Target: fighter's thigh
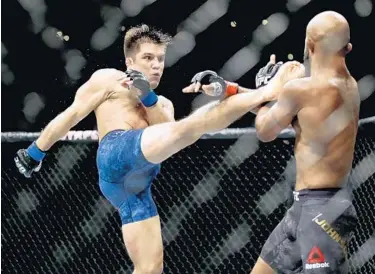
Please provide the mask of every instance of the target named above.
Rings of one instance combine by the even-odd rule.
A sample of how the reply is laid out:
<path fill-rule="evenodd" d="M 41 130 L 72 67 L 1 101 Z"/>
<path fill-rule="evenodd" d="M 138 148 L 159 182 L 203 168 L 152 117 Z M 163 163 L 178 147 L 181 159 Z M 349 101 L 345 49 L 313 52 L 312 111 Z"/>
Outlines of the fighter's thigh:
<path fill-rule="evenodd" d="M 160 163 L 172 156 L 174 154 L 198 140 L 199 136 L 195 134 L 189 126 L 189 122 L 187 119 L 183 119 L 183 120 L 176 122 L 165 123 L 151 126 L 144 130 L 141 139 L 141 146 L 142 152 L 145 158 L 150 162 L 156 164 Z"/>
<path fill-rule="evenodd" d="M 276 272 L 260 257 L 259 257 L 256 263 L 252 269 L 250 273 L 251 274 L 275 274 Z"/>
<path fill-rule="evenodd" d="M 159 215 L 151 218 L 141 221 L 125 224 L 122 226 L 122 230 L 123 240 L 128 253 L 135 266 L 142 265 L 151 265 L 149 264 L 158 265 L 162 265 L 163 259 L 163 246 L 161 232 L 160 222 Z"/>
<path fill-rule="evenodd" d="M 282 273 L 294 273 L 300 266 L 300 253 L 299 248 L 296 241 L 292 234 L 294 234 L 287 225 L 291 217 L 287 215 L 276 227 L 271 234 L 264 245 L 261 252 L 260 257 L 254 267 L 251 273 L 253 274 L 268 273 L 275 273 L 270 270 L 278 271 Z"/>

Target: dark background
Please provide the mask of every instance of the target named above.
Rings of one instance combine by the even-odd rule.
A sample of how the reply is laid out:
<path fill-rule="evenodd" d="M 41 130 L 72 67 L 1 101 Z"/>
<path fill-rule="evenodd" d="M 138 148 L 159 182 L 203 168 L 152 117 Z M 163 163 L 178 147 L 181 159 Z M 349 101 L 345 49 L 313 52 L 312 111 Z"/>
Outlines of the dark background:
<path fill-rule="evenodd" d="M 65 43 L 64 50 L 79 49 L 87 61 L 82 71 L 82 78 L 74 83 L 68 80 L 61 55 L 63 51 L 49 48 L 43 41 L 40 34 L 35 34 L 30 31 L 30 16 L 17 1 L 5 0 L 2 4 L 2 41 L 8 52 L 3 61 L 15 75 L 15 81 L 9 86 L 2 83 L 2 131 L 40 131 L 46 124 L 71 103 L 76 90 L 97 69 L 107 67 L 125 69 L 122 49 L 124 31 L 111 46 L 102 51 L 96 51 L 90 48 L 90 39 L 94 31 L 103 25 L 100 13 L 100 6 L 104 4 L 119 6 L 118 1 L 70 0 L 45 1 L 48 8 L 46 15 L 46 23 L 59 29 L 71 39 Z M 347 59 L 348 66 L 354 77 L 358 80 L 364 76 L 374 72 L 372 63 L 375 59 L 373 36 L 373 14 L 367 17 L 359 17 L 354 8 L 354 0 L 328 0 L 312 1 L 293 14 L 286 9 L 286 1 L 276 0 L 251 1 L 245 0 L 235 0 L 230 3 L 228 12 L 196 37 L 196 45 L 192 52 L 179 60 L 175 65 L 166 69 L 157 92 L 171 99 L 175 106 L 177 119 L 183 117 L 191 112 L 191 102 L 196 95 L 182 95 L 181 90 L 196 72 L 205 69 L 219 70 L 228 59 L 241 48 L 249 44 L 253 30 L 260 25 L 262 20 L 276 12 L 282 12 L 290 17 L 289 27 L 285 32 L 263 50 L 260 62 L 237 82 L 246 87 L 254 87 L 254 77 L 259 68 L 267 62 L 270 54 L 275 53 L 279 59 L 286 61 L 288 53 L 293 53 L 295 59 L 302 61 L 304 42 L 305 28 L 309 20 L 317 13 L 326 10 L 334 10 L 344 15 L 350 23 L 353 48 Z M 127 28 L 133 25 L 144 23 L 155 26 L 175 36 L 180 23 L 206 1 L 193 0 L 183 1 L 159 0 L 143 9 L 136 17 L 125 18 L 121 24 Z M 22 111 L 24 96 L 32 91 L 43 96 L 46 106 L 36 117 L 35 123 L 27 122 Z M 360 117 L 369 117 L 375 114 L 370 102 L 374 95 L 362 103 Z M 93 129 L 95 125 L 94 116 L 89 116 L 74 129 Z M 253 118 L 251 113 L 232 126 L 248 126 Z M 237 25 L 234 29 L 229 23 L 236 20 Z"/>

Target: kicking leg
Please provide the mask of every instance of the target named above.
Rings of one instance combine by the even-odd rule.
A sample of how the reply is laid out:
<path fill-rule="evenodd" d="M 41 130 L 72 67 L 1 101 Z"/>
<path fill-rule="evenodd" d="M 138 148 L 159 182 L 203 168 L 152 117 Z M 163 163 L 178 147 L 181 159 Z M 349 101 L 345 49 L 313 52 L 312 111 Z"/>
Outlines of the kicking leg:
<path fill-rule="evenodd" d="M 252 109 L 265 101 L 261 91 L 255 91 L 257 92 L 237 94 L 219 103 L 215 102 L 202 107 L 187 117 L 177 122 L 165 123 L 152 126 L 145 129 L 142 135 L 141 144 L 142 151 L 146 159 L 152 163 L 160 163 L 179 151 L 192 144 L 198 140 L 203 134 L 220 130 L 227 127 Z"/>

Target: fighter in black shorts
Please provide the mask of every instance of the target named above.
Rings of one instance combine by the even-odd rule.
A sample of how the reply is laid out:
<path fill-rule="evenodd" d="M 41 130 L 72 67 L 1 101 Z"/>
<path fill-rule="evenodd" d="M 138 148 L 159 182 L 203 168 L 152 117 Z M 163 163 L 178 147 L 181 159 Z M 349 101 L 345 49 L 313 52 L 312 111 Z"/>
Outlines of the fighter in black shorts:
<path fill-rule="evenodd" d="M 265 244 L 251 274 L 284 273 L 347 273 L 347 244 L 356 221 L 356 213 L 348 193 L 344 187 L 351 168 L 358 124 L 360 100 L 356 80 L 350 75 L 345 62 L 345 55 L 351 51 L 349 24 L 343 16 L 335 12 L 328 11 L 319 14 L 310 21 L 307 27 L 305 49 L 305 60 L 310 62 L 311 76 L 293 80 L 280 87 L 278 101 L 272 106 L 263 106 L 258 112 L 256 119 L 256 127 L 259 138 L 265 142 L 273 141 L 280 132 L 292 123 L 296 133 L 295 154 L 297 172 L 294 196 L 294 203 L 278 226 L 274 230 Z M 270 70 L 276 67 L 274 59 L 265 67 Z"/>

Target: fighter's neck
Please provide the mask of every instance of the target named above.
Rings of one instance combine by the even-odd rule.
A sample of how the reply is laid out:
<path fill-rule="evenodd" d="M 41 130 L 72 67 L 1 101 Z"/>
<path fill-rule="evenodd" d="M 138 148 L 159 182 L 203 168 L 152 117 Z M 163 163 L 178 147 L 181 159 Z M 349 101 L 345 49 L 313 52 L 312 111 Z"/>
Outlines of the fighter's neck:
<path fill-rule="evenodd" d="M 312 56 L 311 59 L 310 63 L 311 77 L 324 75 L 325 76 L 346 76 L 350 75 L 346 65 L 345 58 L 341 56 Z"/>

